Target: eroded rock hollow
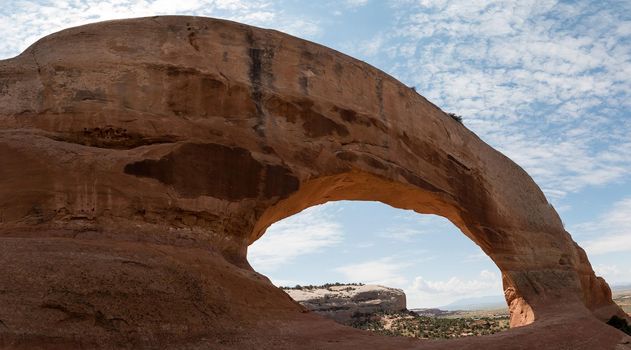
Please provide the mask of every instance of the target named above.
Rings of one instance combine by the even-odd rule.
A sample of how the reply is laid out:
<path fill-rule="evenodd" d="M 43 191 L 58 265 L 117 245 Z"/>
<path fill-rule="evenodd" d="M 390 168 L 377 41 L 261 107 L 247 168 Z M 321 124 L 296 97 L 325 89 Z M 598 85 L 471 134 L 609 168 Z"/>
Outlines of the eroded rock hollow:
<path fill-rule="evenodd" d="M 16 58 L 0 61 L 0 341 L 2 347 L 56 346 L 61 347 L 284 348 L 396 348 L 506 348 L 519 343 L 541 349 L 551 344 L 576 349 L 614 348 L 626 342 L 623 334 L 601 322 L 622 311 L 612 302 L 608 285 L 595 275 L 583 250 L 574 242 L 534 181 L 519 167 L 420 95 L 377 69 L 331 49 L 281 33 L 213 19 L 190 17 L 156 17 L 99 23 L 65 30 L 42 39 Z M 379 201 L 400 208 L 445 216 L 485 251 L 501 270 L 513 329 L 501 335 L 447 342 L 430 342 L 378 337 L 334 324 L 307 312 L 248 265 L 246 248 L 263 234 L 268 225 L 318 203 L 342 199 Z"/>

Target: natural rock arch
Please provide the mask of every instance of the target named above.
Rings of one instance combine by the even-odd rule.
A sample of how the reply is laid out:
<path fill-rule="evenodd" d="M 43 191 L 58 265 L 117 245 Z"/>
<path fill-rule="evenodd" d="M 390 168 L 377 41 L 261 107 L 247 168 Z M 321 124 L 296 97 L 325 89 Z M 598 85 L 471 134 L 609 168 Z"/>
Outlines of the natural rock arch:
<path fill-rule="evenodd" d="M 66 346 L 148 346 L 161 345 L 209 347 L 313 347 L 335 340 L 340 348 L 368 344 L 375 348 L 392 346 L 437 348 L 448 345 L 368 336 L 301 313 L 301 308 L 248 266 L 245 250 L 270 224 L 314 204 L 341 199 L 377 200 L 397 207 L 446 216 L 485 251 L 501 269 L 513 327 L 535 323 L 494 338 L 461 340 L 458 346 L 505 346 L 521 338 L 535 344 L 614 348 L 624 335 L 598 321 L 623 312 L 612 302 L 608 284 L 596 277 L 582 249 L 575 244 L 535 182 L 519 167 L 417 93 L 377 69 L 327 48 L 277 32 L 218 20 L 193 17 L 156 17 L 100 23 L 66 30 L 40 40 L 15 59 L 0 61 L 0 154 L 2 159 L 0 195 L 0 345 L 54 343 Z"/>

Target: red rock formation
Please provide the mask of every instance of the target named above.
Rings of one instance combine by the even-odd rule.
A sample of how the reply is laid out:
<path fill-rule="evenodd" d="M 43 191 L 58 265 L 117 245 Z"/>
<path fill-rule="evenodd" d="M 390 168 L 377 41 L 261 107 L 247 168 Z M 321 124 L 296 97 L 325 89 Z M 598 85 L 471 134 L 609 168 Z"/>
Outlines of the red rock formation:
<path fill-rule="evenodd" d="M 377 69 L 335 51 L 281 33 L 218 20 L 188 17 L 158 17 L 100 23 L 66 30 L 40 40 L 15 59 L 0 61 L 0 336 L 0 345 L 13 347 L 56 346 L 60 348 L 85 347 L 268 348 L 394 348 L 506 348 L 521 344 L 535 348 L 611 349 L 624 342 L 622 333 L 600 322 L 622 311 L 612 303 L 608 285 L 594 274 L 586 256 L 566 232 L 558 216 L 533 180 L 519 167 L 417 93 Z M 375 337 L 337 325 L 308 313 L 249 267 L 246 257 L 247 246 L 259 238 L 270 224 L 315 204 L 342 199 L 371 200 L 448 218 L 487 253 L 501 269 L 513 326 L 529 325 L 496 336 L 450 342 L 419 343 L 411 340 Z"/>

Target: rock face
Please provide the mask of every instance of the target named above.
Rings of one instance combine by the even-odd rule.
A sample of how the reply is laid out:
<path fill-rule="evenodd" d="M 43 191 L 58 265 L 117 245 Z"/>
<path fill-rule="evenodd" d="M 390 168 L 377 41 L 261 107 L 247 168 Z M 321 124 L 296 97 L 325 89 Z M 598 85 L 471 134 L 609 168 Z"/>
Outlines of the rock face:
<path fill-rule="evenodd" d="M 522 342 L 534 348 L 596 349 L 617 347 L 625 335 L 601 322 L 622 311 L 612 302 L 610 289 L 602 278 L 596 277 L 583 250 L 570 238 L 554 209 L 531 178 L 519 167 L 417 93 L 373 67 L 325 47 L 276 32 L 219 20 L 189 17 L 156 17 L 100 23 L 69 29 L 41 39 L 17 57 L 0 62 L 0 347 L 114 348 L 327 348 L 334 342 L 336 348 L 506 348 Z M 380 201 L 396 207 L 445 216 L 485 251 L 501 270 L 512 326 L 522 326 L 496 337 L 441 343 L 427 343 L 368 336 L 312 314 L 304 314 L 301 307 L 247 264 L 247 248 L 273 223 L 312 205 L 341 199 Z"/>
<path fill-rule="evenodd" d="M 334 320 L 340 323 L 347 324 L 352 321 L 353 317 L 359 316 L 365 314 L 372 314 L 381 312 L 386 313 L 398 312 L 406 309 L 406 298 L 405 294 L 402 290 L 378 285 L 343 285 L 339 286 L 332 286 L 325 288 L 283 289 L 289 296 L 307 309 L 321 315 Z"/>

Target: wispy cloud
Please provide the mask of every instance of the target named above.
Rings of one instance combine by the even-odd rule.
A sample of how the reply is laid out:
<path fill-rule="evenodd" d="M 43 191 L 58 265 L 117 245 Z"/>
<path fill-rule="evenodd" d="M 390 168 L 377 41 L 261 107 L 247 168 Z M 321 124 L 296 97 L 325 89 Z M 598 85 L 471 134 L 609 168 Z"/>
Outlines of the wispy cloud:
<path fill-rule="evenodd" d="M 415 238 L 419 236 L 427 233 L 428 232 L 417 227 L 412 227 L 401 225 L 397 225 L 388 228 L 385 232 L 379 233 L 378 236 L 389 239 L 394 241 L 403 242 L 411 242 Z"/>
<path fill-rule="evenodd" d="M 394 257 L 384 257 L 378 259 L 359 263 L 342 266 L 335 269 L 335 271 L 342 274 L 347 281 L 358 282 L 373 284 L 380 284 L 388 286 L 402 286 L 406 284 L 407 280 L 400 271 L 411 264 L 409 263 L 397 261 Z"/>
<path fill-rule="evenodd" d="M 631 283 L 631 267 L 627 266 L 622 267 L 616 264 L 598 264 L 593 267 L 596 274 L 604 278 L 609 284 L 613 286 L 618 285 L 625 285 Z"/>
<path fill-rule="evenodd" d="M 387 286 L 400 288 L 404 290 L 410 307 L 430 307 L 444 305 L 462 298 L 476 297 L 502 294 L 501 280 L 498 274 L 487 270 L 481 271 L 479 275 L 472 279 L 464 279 L 457 277 L 452 277 L 442 280 L 431 280 L 418 276 L 410 280 L 403 270 L 411 265 L 411 262 L 403 261 L 398 257 L 385 257 L 377 259 L 343 266 L 334 270 L 341 273 L 347 281 L 359 282 L 373 284 L 379 284 Z"/>
<path fill-rule="evenodd" d="M 3 38 L 0 42 L 0 58 L 7 58 L 17 55 L 29 45 L 44 36 L 66 28 L 106 20 L 161 15 L 189 15 L 215 17 L 233 20 L 253 25 L 273 28 L 303 37 L 314 37 L 322 31 L 317 21 L 298 14 L 287 14 L 281 7 L 275 6 L 273 2 L 266 0 L 145 0 L 141 1 L 129 0 L 116 0 L 92 1 L 81 0 L 47 1 L 21 0 L 4 4 L 0 11 L 0 28 Z"/>
<path fill-rule="evenodd" d="M 369 0 L 345 0 L 344 2 L 347 7 L 355 8 L 365 6 L 369 3 Z"/>
<path fill-rule="evenodd" d="M 472 254 L 467 255 L 463 260 L 463 261 L 468 262 L 487 261 L 489 260 L 489 256 L 480 249 L 480 251 L 478 253 Z"/>
<path fill-rule="evenodd" d="M 498 274 L 487 270 L 482 270 L 477 278 L 464 280 L 456 277 L 453 277 L 446 280 L 427 280 L 420 276 L 416 277 L 410 287 L 406 288 L 406 292 L 409 301 L 412 305 L 437 306 L 444 305 L 462 298 L 466 298 L 497 295 L 501 295 L 503 290 L 500 278 Z"/>
<path fill-rule="evenodd" d="M 571 228 L 575 235 L 580 238 L 580 243 L 589 255 L 598 255 L 619 252 L 631 252 L 631 198 L 627 198 L 620 201 L 616 202 L 608 212 L 602 215 L 595 220 L 576 225 Z M 631 275 L 627 277 L 631 278 Z"/>
<path fill-rule="evenodd" d="M 393 220 L 394 224 L 386 228 L 384 231 L 377 234 L 380 237 L 386 238 L 396 242 L 411 242 L 415 239 L 425 235 L 438 234 L 443 234 L 448 231 L 458 230 L 453 224 L 443 217 L 432 215 L 423 215 L 407 210 L 404 214 L 398 215 Z"/>
<path fill-rule="evenodd" d="M 298 214 L 278 222 L 268 228 L 263 239 L 258 240 L 248 248 L 248 259 L 259 271 L 267 273 L 275 270 L 299 256 L 320 252 L 325 248 L 337 245 L 342 242 L 343 236 L 342 226 L 326 211 L 324 206 L 320 205 L 309 208 Z"/>
<path fill-rule="evenodd" d="M 614 2 L 579 1 L 570 3 L 553 0 L 498 1 L 491 3 L 479 0 L 443 0 L 437 1 L 400 0 L 391 2 L 396 13 L 395 26 L 375 35 L 374 40 L 359 42 L 352 51 L 387 70 L 445 109 L 463 115 L 466 125 L 527 170 L 542 187 L 553 201 L 589 186 L 599 186 L 629 179 L 631 160 L 628 155 L 631 130 L 631 19 L 631 2 Z"/>

